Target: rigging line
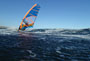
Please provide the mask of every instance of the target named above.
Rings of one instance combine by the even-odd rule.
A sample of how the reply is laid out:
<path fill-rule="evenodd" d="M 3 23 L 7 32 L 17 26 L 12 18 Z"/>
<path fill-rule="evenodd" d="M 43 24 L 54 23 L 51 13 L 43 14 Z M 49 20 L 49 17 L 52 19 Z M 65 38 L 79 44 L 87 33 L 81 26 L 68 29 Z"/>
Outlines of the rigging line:
<path fill-rule="evenodd" d="M 31 16 L 31 20 L 27 18 L 25 19 L 32 22 L 33 23 L 35 21 L 32 21 L 32 17 Z"/>

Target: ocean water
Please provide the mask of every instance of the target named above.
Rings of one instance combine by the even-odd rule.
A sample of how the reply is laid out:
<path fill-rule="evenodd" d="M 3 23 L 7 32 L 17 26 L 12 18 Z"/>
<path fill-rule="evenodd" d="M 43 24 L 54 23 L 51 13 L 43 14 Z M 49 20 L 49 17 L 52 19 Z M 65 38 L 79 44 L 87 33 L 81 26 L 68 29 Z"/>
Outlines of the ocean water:
<path fill-rule="evenodd" d="M 77 30 L 61 29 L 35 29 L 30 31 L 18 32 L 16 30 L 4 29 L 0 29 L 0 61 L 90 61 L 90 29 L 83 29 Z"/>

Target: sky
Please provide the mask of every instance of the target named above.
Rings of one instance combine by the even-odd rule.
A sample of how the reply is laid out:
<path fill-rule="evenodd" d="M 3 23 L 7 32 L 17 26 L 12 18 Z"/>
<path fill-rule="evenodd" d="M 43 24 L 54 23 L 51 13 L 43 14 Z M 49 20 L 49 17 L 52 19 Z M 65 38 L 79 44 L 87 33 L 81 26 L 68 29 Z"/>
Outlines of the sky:
<path fill-rule="evenodd" d="M 18 28 L 24 16 L 27 12 L 33 5 L 37 3 L 38 4 L 39 4 L 41 8 L 40 7 L 40 12 L 38 14 L 36 21 L 34 25 L 34 28 L 60 28 L 75 29 L 90 28 L 90 0 L 0 0 L 0 27 L 1 25 L 3 26 L 14 27 Z"/>

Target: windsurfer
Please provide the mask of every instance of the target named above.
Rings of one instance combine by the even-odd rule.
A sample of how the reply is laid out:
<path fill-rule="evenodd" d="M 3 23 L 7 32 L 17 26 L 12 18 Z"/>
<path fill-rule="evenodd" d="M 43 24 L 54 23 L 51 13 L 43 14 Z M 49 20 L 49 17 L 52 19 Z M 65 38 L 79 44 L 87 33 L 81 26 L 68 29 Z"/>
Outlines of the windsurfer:
<path fill-rule="evenodd" d="M 32 27 L 33 26 L 35 21 L 37 17 L 38 11 L 39 13 L 40 6 L 37 4 L 35 4 L 26 14 L 23 19 L 18 30 L 24 30 L 29 27 Z M 38 8 L 39 8 L 39 9 L 38 10 Z"/>
<path fill-rule="evenodd" d="M 19 27 L 19 30 L 24 30 L 28 27 L 30 27 L 34 25 L 34 22 L 33 22 L 30 24 L 26 23 L 28 24 L 22 24 L 23 26 L 23 28 Z"/>

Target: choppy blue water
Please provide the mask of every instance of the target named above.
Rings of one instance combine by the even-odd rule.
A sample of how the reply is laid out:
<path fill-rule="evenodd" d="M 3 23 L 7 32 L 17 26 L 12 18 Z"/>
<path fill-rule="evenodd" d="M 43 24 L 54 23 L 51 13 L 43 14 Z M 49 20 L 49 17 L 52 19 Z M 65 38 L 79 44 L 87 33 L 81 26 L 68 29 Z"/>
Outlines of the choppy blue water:
<path fill-rule="evenodd" d="M 39 30 L 34 30 L 30 32 L 30 31 L 21 32 L 6 30 L 0 30 L 0 61 L 90 61 L 90 29 L 78 30 L 63 30 L 60 29 L 56 30 L 58 29 L 49 30 L 41 29 L 37 29 Z"/>

